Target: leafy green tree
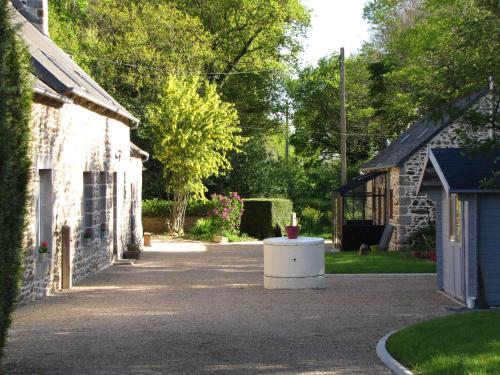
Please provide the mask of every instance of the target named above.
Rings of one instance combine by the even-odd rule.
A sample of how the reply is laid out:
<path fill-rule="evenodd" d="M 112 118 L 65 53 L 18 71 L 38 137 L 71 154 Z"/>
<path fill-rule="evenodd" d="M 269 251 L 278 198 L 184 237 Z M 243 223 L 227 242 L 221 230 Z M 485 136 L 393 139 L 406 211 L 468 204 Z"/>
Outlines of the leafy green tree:
<path fill-rule="evenodd" d="M 340 135 L 339 131 L 340 113 L 339 84 L 339 68 L 338 55 L 333 55 L 327 58 L 321 59 L 317 66 L 310 66 L 300 71 L 298 78 L 291 82 L 289 92 L 294 107 L 293 124 L 296 132 L 291 138 L 296 151 L 299 155 L 326 160 L 337 158 L 340 152 Z M 362 56 L 346 59 L 346 80 L 347 142 L 348 160 L 352 163 L 364 159 L 368 156 L 373 140 L 380 140 L 380 134 L 370 126 L 370 118 L 373 114 L 373 110 L 370 105 L 368 88 L 366 83 L 369 79 L 369 74 L 366 63 Z"/>
<path fill-rule="evenodd" d="M 25 46 L 21 43 L 8 19 L 7 1 L 0 1 L 0 73 L 0 131 L 2 138 L 0 145 L 0 185 L 2 189 L 0 196 L 0 359 L 4 344 L 18 290 L 18 280 L 23 248 L 23 235 L 24 231 L 27 197 L 27 187 L 30 167 L 29 148 L 29 142 L 30 130 L 29 125 L 32 91 L 30 79 L 30 62 Z"/>
<path fill-rule="evenodd" d="M 309 13 L 299 0 L 226 0 L 214 1 L 192 0 L 174 0 L 178 5 L 188 13 L 200 19 L 208 32 L 214 37 L 211 46 L 213 53 L 213 58 L 206 67 L 206 72 L 211 74 L 210 80 L 220 85 L 226 81 L 232 73 L 248 70 L 262 70 L 269 69 L 273 70 L 282 68 L 284 62 L 293 62 L 301 48 L 300 39 L 309 23 Z"/>
<path fill-rule="evenodd" d="M 185 74 L 196 75 L 203 70 L 212 54 L 211 48 L 212 37 L 197 18 L 177 9 L 168 1 L 103 0 L 99 1 L 77 0 L 50 0 L 50 36 L 83 67 L 90 73 L 95 80 L 123 105 L 142 121 L 138 129 L 132 132 L 132 140 L 141 148 L 151 152 L 152 146 L 148 136 L 148 123 L 144 110 L 163 88 L 168 75 Z M 162 174 L 162 165 L 153 157 L 147 162 L 143 175 L 144 197 L 167 197 L 164 187 L 168 182 Z"/>
<path fill-rule="evenodd" d="M 171 76 L 165 83 L 162 91 L 158 95 L 155 101 L 148 106 L 146 115 L 149 123 L 149 136 L 153 145 L 153 156 L 163 165 L 164 173 L 168 175 L 169 188 L 173 194 L 174 202 L 172 209 L 170 228 L 172 232 L 177 233 L 182 232 L 186 206 L 189 198 L 202 198 L 205 191 L 203 180 L 211 176 L 229 170 L 231 166 L 227 158 L 227 153 L 237 149 L 245 141 L 239 134 L 237 113 L 233 106 L 222 101 L 216 91 L 215 85 L 205 82 L 200 82 L 198 78 L 188 78 L 182 79 Z"/>
<path fill-rule="evenodd" d="M 500 77 L 498 53 L 500 45 L 500 17 L 498 1 L 468 0 L 371 0 L 365 9 L 365 16 L 375 29 L 374 42 L 364 47 L 372 60 L 371 70 L 372 76 L 372 95 L 378 98 L 374 104 L 379 123 L 388 127 L 386 131 L 398 134 L 414 119 L 421 117 L 424 113 L 449 109 L 448 103 L 465 94 L 485 88 L 488 83 L 488 77 L 493 77 L 496 82 Z M 499 129 L 499 124 L 490 117 L 478 125 Z M 491 108 L 498 107 L 498 98 L 492 98 Z"/>
<path fill-rule="evenodd" d="M 279 124 L 273 116 L 278 110 L 276 100 L 278 94 L 276 75 L 295 61 L 300 47 L 300 38 L 309 22 L 309 14 L 298 0 L 223 0 L 219 1 L 173 0 L 159 1 L 109 0 L 96 1 L 82 0 L 55 0 L 50 2 L 51 35 L 57 43 L 85 67 L 101 85 L 142 120 L 141 127 L 133 135 L 133 141 L 149 152 L 153 148 L 148 138 L 148 120 L 144 113 L 144 109 L 163 87 L 165 78 L 170 75 L 199 74 L 216 84 L 223 100 L 234 104 L 240 119 L 240 126 L 247 137 L 260 137 L 260 133 L 277 128 Z M 144 196 L 159 196 L 164 193 L 158 189 L 168 181 L 158 181 L 162 166 L 154 157 L 147 163 L 144 175 Z M 252 165 L 245 165 L 242 170 L 251 171 Z M 231 162 L 237 162 L 237 156 L 230 155 Z"/>

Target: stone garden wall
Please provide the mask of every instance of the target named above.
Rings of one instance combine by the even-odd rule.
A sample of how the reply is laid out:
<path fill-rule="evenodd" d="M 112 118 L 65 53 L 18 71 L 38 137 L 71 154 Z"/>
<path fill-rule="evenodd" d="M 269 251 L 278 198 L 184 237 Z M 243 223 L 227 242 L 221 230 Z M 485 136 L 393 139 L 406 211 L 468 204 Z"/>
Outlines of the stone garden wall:
<path fill-rule="evenodd" d="M 33 103 L 32 116 L 32 139 L 33 149 L 29 212 L 26 233 L 26 251 L 20 301 L 24 303 L 60 289 L 62 262 L 61 229 L 64 224 L 71 228 L 71 248 L 72 282 L 76 283 L 88 276 L 110 265 L 114 256 L 119 258 L 128 242 L 141 243 L 142 231 L 140 206 L 142 162 L 130 156 L 130 131 L 128 126 L 122 122 L 97 113 L 75 103 L 68 103 L 61 106 L 38 102 Z M 49 242 L 48 260 L 42 261 L 37 254 L 41 241 Z"/>

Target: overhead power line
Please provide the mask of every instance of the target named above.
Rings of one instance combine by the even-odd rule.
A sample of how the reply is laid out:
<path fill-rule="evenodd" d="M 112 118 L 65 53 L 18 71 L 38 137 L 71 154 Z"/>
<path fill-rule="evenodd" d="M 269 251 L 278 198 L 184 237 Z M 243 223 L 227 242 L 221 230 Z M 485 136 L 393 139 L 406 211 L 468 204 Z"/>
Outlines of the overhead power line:
<path fill-rule="evenodd" d="M 178 74 L 195 75 L 205 75 L 209 76 L 214 75 L 228 75 L 251 74 L 256 74 L 274 72 L 281 72 L 284 70 L 276 69 L 270 69 L 248 70 L 242 71 L 220 72 L 202 72 L 195 70 L 186 70 L 170 69 L 162 68 L 150 65 L 129 63 L 121 61 L 115 60 L 99 57 L 94 57 L 94 59 L 101 61 L 107 62 L 116 65 L 125 66 L 136 69 L 141 68 L 154 71 L 165 72 L 178 75 Z"/>

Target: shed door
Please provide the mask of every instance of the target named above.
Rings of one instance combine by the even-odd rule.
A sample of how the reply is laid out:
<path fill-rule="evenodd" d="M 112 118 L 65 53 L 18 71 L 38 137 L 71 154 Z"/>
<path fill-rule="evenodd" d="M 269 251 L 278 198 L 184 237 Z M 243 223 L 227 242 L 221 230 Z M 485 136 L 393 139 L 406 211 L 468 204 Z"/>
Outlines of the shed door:
<path fill-rule="evenodd" d="M 443 251 L 444 261 L 444 288 L 447 293 L 461 301 L 465 301 L 465 253 L 463 245 L 463 241 L 462 230 L 463 226 L 462 203 L 457 198 L 455 194 L 451 194 L 445 206 L 448 215 L 443 217 L 444 221 L 448 216 L 448 221 L 447 225 L 448 231 L 444 231 Z"/>
<path fill-rule="evenodd" d="M 500 306 L 500 199 L 498 195 L 494 194 L 485 194 L 480 196 L 478 216 L 479 254 L 479 263 L 481 267 L 482 275 L 482 283 L 487 304 L 491 306 Z"/>

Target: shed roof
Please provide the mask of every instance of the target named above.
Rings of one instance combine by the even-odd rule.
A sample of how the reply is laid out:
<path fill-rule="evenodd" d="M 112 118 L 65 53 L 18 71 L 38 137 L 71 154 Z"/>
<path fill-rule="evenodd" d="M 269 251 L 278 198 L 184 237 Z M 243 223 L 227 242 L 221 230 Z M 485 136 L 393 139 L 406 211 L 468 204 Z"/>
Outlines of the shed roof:
<path fill-rule="evenodd" d="M 357 187 L 358 187 L 368 182 L 385 173 L 384 171 L 375 171 L 373 172 L 358 176 L 353 179 L 348 183 L 334 190 L 337 192 L 341 194 L 345 194 Z"/>
<path fill-rule="evenodd" d="M 439 120 L 429 114 L 409 127 L 403 134 L 361 167 L 362 170 L 385 169 L 402 165 L 409 158 L 436 135 L 441 131 L 452 123 L 452 121 L 461 115 L 482 98 L 488 94 L 490 89 L 486 88 L 478 92 L 468 95 L 462 97 L 452 104 L 453 110 L 443 113 Z M 451 111 L 454 115 L 450 115 Z"/>
<path fill-rule="evenodd" d="M 30 54 L 35 76 L 37 77 L 34 87 L 44 93 L 69 97 L 77 96 L 106 110 L 114 113 L 134 123 L 140 122 L 123 107 L 97 83 L 47 36 L 42 33 L 28 21 L 26 17 L 13 7 L 10 7 L 13 24 L 19 29 L 19 33 L 26 44 Z"/>
<path fill-rule="evenodd" d="M 468 152 L 464 149 L 460 148 L 449 148 L 447 149 L 433 149 L 429 150 L 428 164 L 423 179 L 422 184 L 425 185 L 426 181 L 432 179 L 429 176 L 436 174 L 441 184 L 448 193 L 500 193 L 500 179 L 498 178 L 494 187 L 482 187 L 484 179 L 493 177 L 495 172 L 500 172 L 500 149 L 488 152 Z"/>

